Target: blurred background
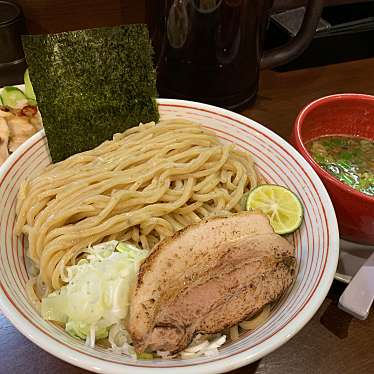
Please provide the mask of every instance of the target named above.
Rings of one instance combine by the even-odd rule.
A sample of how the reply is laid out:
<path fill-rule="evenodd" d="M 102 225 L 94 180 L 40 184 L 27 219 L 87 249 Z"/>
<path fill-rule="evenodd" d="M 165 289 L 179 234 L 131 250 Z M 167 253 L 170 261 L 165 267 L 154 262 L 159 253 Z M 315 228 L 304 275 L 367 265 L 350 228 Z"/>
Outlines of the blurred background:
<path fill-rule="evenodd" d="M 316 34 L 313 41 L 306 52 L 293 62 L 279 69 L 285 70 L 333 63 L 374 56 L 374 1 L 350 0 L 325 0 L 325 8 Z M 31 34 L 49 33 L 104 26 L 110 26 L 129 23 L 146 22 L 146 3 L 153 0 L 30 0 L 13 0 L 21 6 L 23 10 L 28 30 Z M 280 45 L 295 35 L 300 25 L 306 0 L 274 0 L 272 12 L 266 35 L 266 47 L 272 47 Z"/>
<path fill-rule="evenodd" d="M 312 41 L 303 54 L 289 63 L 276 68 L 277 71 L 286 71 L 369 58 L 374 56 L 374 0 L 324 0 L 325 6 L 316 32 Z M 23 12 L 23 22 L 27 32 L 33 34 L 53 33 L 88 28 L 146 22 L 147 18 L 147 11 L 156 0 L 10 0 L 6 0 L 18 4 Z M 297 34 L 301 24 L 305 10 L 304 6 L 307 0 L 274 0 L 269 21 L 266 26 L 265 41 L 265 50 L 283 45 Z M 12 45 L 8 36 L 7 44 L 0 37 L 0 86 L 9 84 L 22 83 L 22 74 L 25 68 L 20 41 L 16 43 L 21 50 L 11 56 L 7 52 Z M 1 5 L 5 0 L 0 0 L 0 31 L 6 27 L 1 22 L 3 17 Z M 223 0 L 229 2 L 241 0 Z"/>

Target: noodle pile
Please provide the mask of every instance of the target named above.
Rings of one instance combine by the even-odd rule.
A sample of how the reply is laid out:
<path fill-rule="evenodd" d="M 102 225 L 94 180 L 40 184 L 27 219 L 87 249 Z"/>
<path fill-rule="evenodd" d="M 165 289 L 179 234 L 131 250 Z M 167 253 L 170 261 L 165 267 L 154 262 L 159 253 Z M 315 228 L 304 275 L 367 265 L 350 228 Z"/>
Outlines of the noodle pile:
<path fill-rule="evenodd" d="M 253 161 L 248 153 L 241 152 L 232 145 L 222 145 L 214 133 L 196 124 L 182 119 L 174 119 L 153 123 L 142 124 L 123 133 L 114 135 L 113 140 L 104 142 L 95 149 L 75 155 L 59 163 L 48 166 L 40 175 L 23 183 L 18 196 L 16 231 L 27 235 L 29 243 L 29 256 L 39 271 L 37 285 L 43 284 L 45 294 L 58 289 L 67 281 L 66 267 L 77 263 L 83 250 L 93 244 L 115 239 L 132 242 L 146 249 L 152 248 L 157 242 L 183 228 L 208 216 L 240 211 L 240 201 L 244 193 L 257 185 L 258 179 Z"/>

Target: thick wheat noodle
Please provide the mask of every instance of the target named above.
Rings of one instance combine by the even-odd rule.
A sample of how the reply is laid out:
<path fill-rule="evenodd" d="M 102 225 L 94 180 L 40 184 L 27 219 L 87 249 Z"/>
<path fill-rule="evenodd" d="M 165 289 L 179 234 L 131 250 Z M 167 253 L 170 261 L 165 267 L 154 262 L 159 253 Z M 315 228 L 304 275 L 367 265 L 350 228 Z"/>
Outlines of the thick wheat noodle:
<path fill-rule="evenodd" d="M 239 210 L 243 194 L 257 185 L 258 178 L 252 157 L 231 145 L 222 145 L 213 132 L 195 123 L 180 119 L 170 119 L 157 123 L 141 124 L 121 134 L 115 134 L 113 140 L 104 142 L 94 149 L 71 157 L 59 163 L 49 166 L 33 179 L 23 182 L 18 197 L 16 231 L 28 235 L 29 242 L 28 254 L 40 272 L 37 280 L 32 280 L 28 286 L 28 292 L 34 304 L 38 294 L 35 288 L 50 292 L 61 287 L 67 279 L 66 267 L 77 262 L 87 247 L 105 240 L 126 240 L 150 249 L 160 240 L 189 225 L 211 215 L 228 214 Z"/>
<path fill-rule="evenodd" d="M 240 336 L 239 327 L 244 330 L 253 330 L 255 329 L 264 323 L 268 318 L 270 314 L 271 308 L 269 304 L 268 304 L 255 316 L 248 320 L 243 321 L 238 324 L 233 326 L 229 328 L 228 334 L 230 339 L 233 341 L 237 340 Z"/>
<path fill-rule="evenodd" d="M 271 308 L 269 304 L 262 309 L 263 310 L 251 319 L 240 323 L 239 322 L 239 326 L 244 330 L 252 330 L 263 324 L 269 316 L 270 314 Z"/>

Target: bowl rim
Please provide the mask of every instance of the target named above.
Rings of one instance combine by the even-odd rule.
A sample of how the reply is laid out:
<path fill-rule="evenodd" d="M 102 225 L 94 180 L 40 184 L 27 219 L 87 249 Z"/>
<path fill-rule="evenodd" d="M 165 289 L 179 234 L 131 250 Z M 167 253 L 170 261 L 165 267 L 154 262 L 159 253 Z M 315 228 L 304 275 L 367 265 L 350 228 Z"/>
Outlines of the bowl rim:
<path fill-rule="evenodd" d="M 60 341 L 55 341 L 25 318 L 1 291 L 0 295 L 0 307 L 6 316 L 16 327 L 19 331 L 41 348 L 54 356 L 79 367 L 99 373 L 109 373 L 118 374 L 123 373 L 126 369 L 132 372 L 143 374 L 147 373 L 162 374 L 166 372 L 173 373 L 188 373 L 192 371 L 197 374 L 205 374 L 226 372 L 244 366 L 261 358 L 272 352 L 284 344 L 303 328 L 310 320 L 324 301 L 333 281 L 338 261 L 339 251 L 339 232 L 335 212 L 330 198 L 326 189 L 317 174 L 304 158 L 287 141 L 271 130 L 247 117 L 225 109 L 206 104 L 191 101 L 171 99 L 157 99 L 158 103 L 175 106 L 191 106 L 197 109 L 202 108 L 207 111 L 231 118 L 243 123 L 249 122 L 286 149 L 289 153 L 293 154 L 304 170 L 315 179 L 315 185 L 321 198 L 324 202 L 324 207 L 329 218 L 330 227 L 329 246 L 330 250 L 326 257 L 325 267 L 314 293 L 308 300 L 303 309 L 276 334 L 253 348 L 248 348 L 231 356 L 206 363 L 202 362 L 182 367 L 134 367 L 123 364 L 103 362 L 99 357 L 91 357 L 76 351 L 71 346 L 64 346 Z M 18 150 L 10 156 L 6 162 L 7 167 L 0 168 L 0 181 L 7 172 L 8 167 L 27 149 L 38 139 L 45 135 L 42 129 L 20 146 Z"/>
<path fill-rule="evenodd" d="M 373 102 L 374 106 L 374 96 L 372 95 L 357 93 L 342 93 L 338 94 L 328 95 L 314 100 L 302 108 L 297 117 L 294 124 L 293 135 L 293 139 L 297 149 L 303 156 L 313 167 L 315 171 L 325 179 L 338 188 L 352 195 L 369 203 L 374 203 L 374 196 L 367 195 L 342 182 L 335 178 L 322 168 L 313 158 L 307 149 L 303 140 L 302 141 L 301 129 L 304 123 L 305 117 L 312 111 L 321 104 L 325 104 L 342 100 L 354 100 L 361 101 L 362 98 Z"/>

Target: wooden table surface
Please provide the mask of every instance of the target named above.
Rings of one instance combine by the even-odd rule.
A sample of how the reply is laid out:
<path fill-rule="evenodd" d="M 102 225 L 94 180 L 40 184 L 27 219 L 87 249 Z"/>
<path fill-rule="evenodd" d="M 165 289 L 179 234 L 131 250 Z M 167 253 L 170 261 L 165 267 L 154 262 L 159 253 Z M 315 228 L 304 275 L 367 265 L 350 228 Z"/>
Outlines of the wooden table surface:
<path fill-rule="evenodd" d="M 337 308 L 337 301 L 345 286 L 335 281 L 326 299 L 312 320 L 293 338 L 279 349 L 253 364 L 234 371 L 235 374 L 271 374 L 294 374 L 298 373 L 309 374 L 321 373 L 336 374 L 367 374 L 374 373 L 374 312 L 370 313 L 369 318 L 365 321 L 355 320 Z M 262 72 L 260 88 L 257 100 L 253 105 L 242 111 L 243 114 L 265 125 L 285 138 L 289 136 L 294 119 L 301 108 L 313 99 L 329 94 L 345 92 L 356 92 L 374 94 L 374 58 L 347 63 L 284 73 L 269 71 Z M 68 364 L 43 351 L 24 337 L 0 313 L 0 374 L 20 374 L 67 373 L 71 374 L 86 373 L 86 371 Z"/>

